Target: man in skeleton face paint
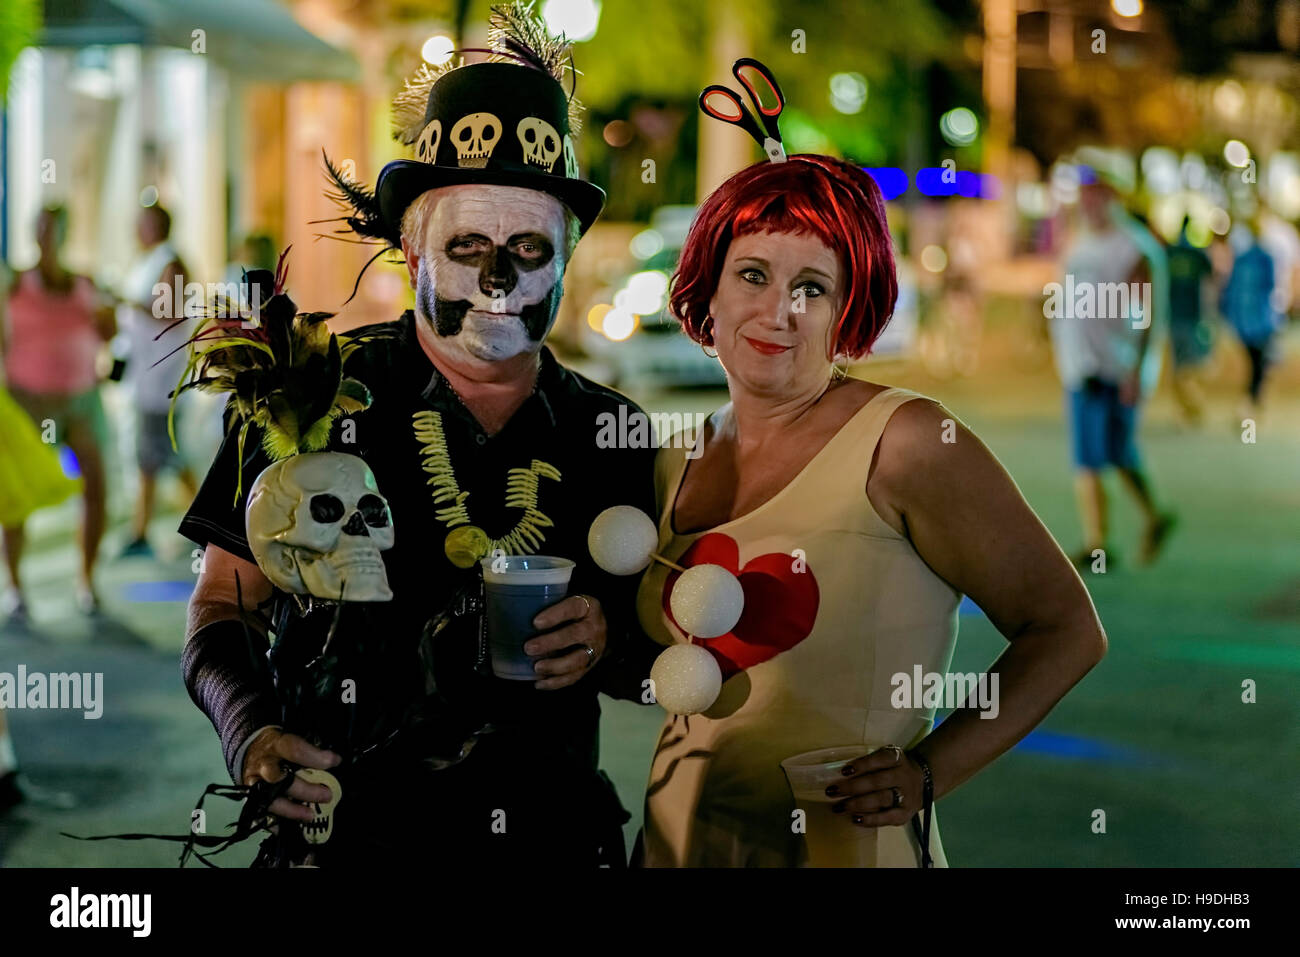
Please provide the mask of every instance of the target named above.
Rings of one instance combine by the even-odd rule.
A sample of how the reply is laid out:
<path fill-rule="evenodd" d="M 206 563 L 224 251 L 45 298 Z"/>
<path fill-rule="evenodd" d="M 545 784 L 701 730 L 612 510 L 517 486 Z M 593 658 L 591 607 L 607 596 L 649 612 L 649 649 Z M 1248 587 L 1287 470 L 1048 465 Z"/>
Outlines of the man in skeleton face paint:
<path fill-rule="evenodd" d="M 422 339 L 438 358 L 472 367 L 507 362 L 510 373 L 535 363 L 535 356 L 555 319 L 563 289 L 563 277 L 568 255 L 569 214 L 560 202 L 545 193 L 509 186 L 467 185 L 432 190 L 419 197 L 407 215 L 409 239 L 402 242 L 416 297 Z"/>
<path fill-rule="evenodd" d="M 180 531 L 206 548 L 183 664 L 187 685 L 220 734 L 228 769 L 237 784 L 286 784 L 296 768 L 328 770 L 342 795 L 309 770 L 268 805 L 279 825 L 258 856 L 263 865 L 367 866 L 418 858 L 455 863 L 624 865 L 621 825 L 628 817 L 598 763 L 598 691 L 638 700 L 655 647 L 635 624 L 635 576 L 615 577 L 596 568 L 586 547 L 589 525 L 602 510 L 622 503 L 654 515 L 653 448 L 599 449 L 600 422 L 640 412 L 628 399 L 562 367 L 543 343 L 557 316 L 569 254 L 603 207 L 604 192 L 579 177 L 573 141 L 576 106 L 560 82 L 569 64 L 567 44 L 551 40 L 523 6 L 495 9 L 492 54 L 486 62 L 421 71 L 394 103 L 397 132 L 415 156 L 386 165 L 373 192 L 328 166 L 351 229 L 404 254 L 416 305 L 347 358 L 343 371 L 371 389 L 371 407 L 336 423 L 329 448 L 363 458 L 391 512 L 393 545 L 382 553 L 392 601 L 330 601 L 283 593 L 255 565 L 245 528 L 244 495 L 233 500 L 241 449 L 228 437 Z M 553 555 L 576 562 L 566 597 L 533 620 L 539 635 L 524 649 L 537 659 L 532 681 L 495 678 L 486 663 L 480 562 L 494 555 Z M 243 449 L 242 475 L 258 475 L 267 460 L 251 436 Z"/>

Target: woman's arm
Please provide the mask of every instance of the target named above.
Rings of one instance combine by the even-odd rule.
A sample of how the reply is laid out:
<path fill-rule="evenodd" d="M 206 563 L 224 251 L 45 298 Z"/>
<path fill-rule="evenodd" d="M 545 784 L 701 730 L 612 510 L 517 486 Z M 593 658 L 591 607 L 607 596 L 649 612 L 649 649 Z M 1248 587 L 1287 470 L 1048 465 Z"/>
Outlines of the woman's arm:
<path fill-rule="evenodd" d="M 85 304 L 93 319 L 97 335 L 106 342 L 112 339 L 117 333 L 117 326 L 114 308 L 111 297 L 98 287 L 90 277 L 80 276 L 76 280 L 81 286 L 81 292 Z"/>
<path fill-rule="evenodd" d="M 990 669 L 999 675 L 999 710 L 996 718 L 985 719 L 975 709 L 959 708 L 916 748 L 932 766 L 935 798 L 953 790 L 1024 737 L 1105 654 L 1106 638 L 1086 588 L 1062 550 L 1025 501 L 1010 476 L 981 441 L 938 403 L 914 401 L 901 405 L 884 432 L 868 484 L 868 495 L 883 517 L 899 528 L 934 572 L 977 604 L 1011 644 Z M 954 423 L 956 442 L 943 442 L 946 420 Z"/>
<path fill-rule="evenodd" d="M 184 315 L 184 299 L 178 302 L 173 301 L 178 278 L 180 287 L 184 287 L 184 264 L 178 259 L 167 264 L 154 288 L 163 287 L 163 291 L 148 301 L 144 307 L 147 312 L 165 324 L 169 324 Z"/>

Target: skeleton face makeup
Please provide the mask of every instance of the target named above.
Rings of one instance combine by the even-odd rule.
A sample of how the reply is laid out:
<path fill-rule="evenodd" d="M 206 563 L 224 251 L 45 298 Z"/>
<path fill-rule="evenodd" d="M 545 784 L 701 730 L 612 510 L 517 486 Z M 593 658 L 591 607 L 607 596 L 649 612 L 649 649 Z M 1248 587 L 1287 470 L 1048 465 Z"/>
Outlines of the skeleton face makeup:
<path fill-rule="evenodd" d="M 440 188 L 430 200 L 435 205 L 424 227 L 415 282 L 418 315 L 438 334 L 479 360 L 499 361 L 527 352 L 537 352 L 555 320 L 563 290 L 562 280 L 566 262 L 566 217 L 563 205 L 548 193 L 515 187 L 474 184 Z"/>

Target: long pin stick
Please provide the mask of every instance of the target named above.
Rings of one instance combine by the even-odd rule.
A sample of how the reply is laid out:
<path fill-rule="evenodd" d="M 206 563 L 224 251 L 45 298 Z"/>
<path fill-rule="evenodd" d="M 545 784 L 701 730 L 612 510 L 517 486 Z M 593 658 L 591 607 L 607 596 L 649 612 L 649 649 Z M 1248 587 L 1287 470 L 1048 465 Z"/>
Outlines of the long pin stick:
<path fill-rule="evenodd" d="M 683 573 L 687 570 L 679 565 L 655 553 L 651 553 L 651 558 L 670 568 L 679 572 L 679 573 Z"/>

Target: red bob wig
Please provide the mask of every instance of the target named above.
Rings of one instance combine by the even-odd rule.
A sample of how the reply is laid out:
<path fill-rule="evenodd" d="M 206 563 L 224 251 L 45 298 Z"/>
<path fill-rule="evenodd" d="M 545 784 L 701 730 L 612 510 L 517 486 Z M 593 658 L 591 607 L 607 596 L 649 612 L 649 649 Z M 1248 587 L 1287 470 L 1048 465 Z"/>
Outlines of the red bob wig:
<path fill-rule="evenodd" d="M 705 326 L 731 240 L 750 234 L 787 232 L 814 235 L 840 256 L 844 300 L 831 340 L 830 359 L 839 354 L 858 359 L 868 353 L 892 314 L 898 292 L 893 251 L 882 195 L 873 178 L 856 165 L 823 155 L 798 154 L 783 162 L 762 162 L 736 173 L 711 194 L 698 211 L 682 250 L 669 301 L 671 311 L 694 341 L 712 346 L 712 336 Z"/>

